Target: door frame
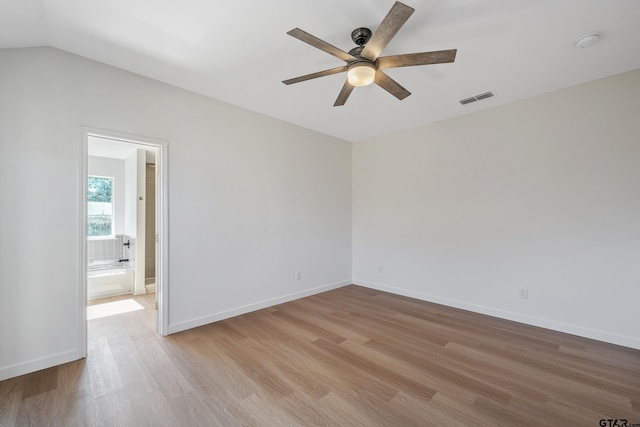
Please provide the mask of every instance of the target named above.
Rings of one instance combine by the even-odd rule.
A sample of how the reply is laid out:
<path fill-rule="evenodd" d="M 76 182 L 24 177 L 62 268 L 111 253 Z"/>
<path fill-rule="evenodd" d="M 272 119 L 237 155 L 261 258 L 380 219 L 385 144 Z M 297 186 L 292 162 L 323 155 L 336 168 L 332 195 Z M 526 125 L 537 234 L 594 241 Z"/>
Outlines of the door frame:
<path fill-rule="evenodd" d="M 168 295 L 169 286 L 168 279 L 169 252 L 168 237 L 168 142 L 160 139 L 85 126 L 81 126 L 82 134 L 82 151 L 80 189 L 79 194 L 81 210 L 80 215 L 80 238 L 81 258 L 80 287 L 79 293 L 81 312 L 81 348 L 86 358 L 88 345 L 87 294 L 87 187 L 88 165 L 88 140 L 90 136 L 98 137 L 145 146 L 149 146 L 157 149 L 156 165 L 157 169 L 156 184 L 156 229 L 157 233 L 156 252 L 156 274 L 157 332 L 162 336 L 166 336 L 168 332 L 168 314 L 169 310 Z"/>

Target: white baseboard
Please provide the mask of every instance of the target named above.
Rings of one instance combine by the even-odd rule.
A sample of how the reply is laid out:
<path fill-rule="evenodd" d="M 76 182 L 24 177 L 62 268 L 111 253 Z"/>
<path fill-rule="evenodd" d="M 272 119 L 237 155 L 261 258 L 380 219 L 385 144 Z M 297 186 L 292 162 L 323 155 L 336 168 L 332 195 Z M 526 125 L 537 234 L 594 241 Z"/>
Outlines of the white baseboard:
<path fill-rule="evenodd" d="M 276 305 L 324 292 L 346 286 L 352 284 L 351 279 L 297 292 L 270 299 L 257 302 L 232 309 L 223 311 L 199 318 L 168 325 L 168 333 L 171 334 L 197 327 L 243 314 Z"/>
<path fill-rule="evenodd" d="M 147 284 L 145 285 L 146 293 L 151 293 L 156 292 L 156 284 L 154 283 L 150 284 Z"/>
<path fill-rule="evenodd" d="M 470 311 L 495 317 L 561 332 L 640 350 L 640 339 L 599 330 L 592 329 L 538 317 L 526 315 L 514 312 L 437 296 L 410 290 L 388 286 L 376 283 L 359 280 L 354 279 L 354 284 L 365 287 L 430 302 Z"/>
<path fill-rule="evenodd" d="M 0 381 L 34 372 L 81 359 L 85 356 L 79 350 L 75 350 L 45 357 L 5 367 L 0 368 Z"/>

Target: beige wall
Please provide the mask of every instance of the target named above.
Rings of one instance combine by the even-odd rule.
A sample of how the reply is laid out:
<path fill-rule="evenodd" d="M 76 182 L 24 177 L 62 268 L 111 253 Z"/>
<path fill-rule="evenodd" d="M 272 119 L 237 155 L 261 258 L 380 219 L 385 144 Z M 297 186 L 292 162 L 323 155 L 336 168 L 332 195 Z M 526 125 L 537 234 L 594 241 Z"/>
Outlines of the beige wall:
<path fill-rule="evenodd" d="M 169 331 L 177 331 L 351 282 L 351 144 L 90 60 L 50 48 L 0 49 L 0 304 L 0 379 L 82 357 L 82 240 L 81 225 L 83 143 L 81 125 L 167 141 L 169 256 Z M 47 221 L 42 221 L 42 207 L 46 207 Z M 296 271 L 302 271 L 302 280 L 296 280 Z"/>
<path fill-rule="evenodd" d="M 640 340 L 637 303 L 640 299 L 640 80 L 639 70 L 508 105 L 354 144 L 353 159 L 353 273 L 355 282 L 420 298 L 639 348 Z M 519 298 L 520 289 L 528 289 L 529 300 Z"/>

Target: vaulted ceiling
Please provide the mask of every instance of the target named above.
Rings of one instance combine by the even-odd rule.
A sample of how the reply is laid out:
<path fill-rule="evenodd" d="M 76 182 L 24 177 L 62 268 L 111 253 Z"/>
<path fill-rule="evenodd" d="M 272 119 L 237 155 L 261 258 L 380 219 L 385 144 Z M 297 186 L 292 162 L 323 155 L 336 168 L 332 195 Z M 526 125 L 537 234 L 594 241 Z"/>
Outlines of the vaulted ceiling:
<path fill-rule="evenodd" d="M 346 77 L 342 73 L 287 86 L 281 80 L 343 65 L 342 61 L 285 34 L 296 26 L 346 51 L 355 46 L 349 37 L 353 29 L 364 26 L 375 30 L 392 5 L 393 0 L 271 0 L 210 1 L 204 0 L 0 0 L 0 48 L 51 46 L 130 71 L 270 116 L 350 141 L 361 140 L 524 99 L 640 67 L 640 2 L 634 0 L 403 0 L 417 10 L 382 53 L 388 55 L 458 48 L 455 63 L 393 69 L 386 72 L 413 94 L 401 102 L 375 85 L 355 89 L 344 107 L 332 107 Z M 576 38 L 591 32 L 600 33 L 600 41 L 587 49 L 575 47 Z M 495 97 L 461 106 L 459 100 L 491 90 Z"/>

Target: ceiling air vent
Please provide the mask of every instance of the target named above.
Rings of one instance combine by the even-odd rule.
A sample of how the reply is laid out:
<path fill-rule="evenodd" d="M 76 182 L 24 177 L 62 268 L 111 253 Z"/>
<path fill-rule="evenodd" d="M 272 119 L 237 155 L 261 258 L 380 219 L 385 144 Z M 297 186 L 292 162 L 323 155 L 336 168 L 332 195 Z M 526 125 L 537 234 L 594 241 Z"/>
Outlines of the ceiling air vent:
<path fill-rule="evenodd" d="M 489 91 L 475 96 L 475 97 L 477 100 L 481 100 L 492 97 L 495 95 L 493 93 Z"/>
<path fill-rule="evenodd" d="M 494 96 L 494 92 L 488 91 L 471 97 L 460 100 L 459 102 L 463 105 L 469 104 L 474 102 L 489 98 Z"/>

